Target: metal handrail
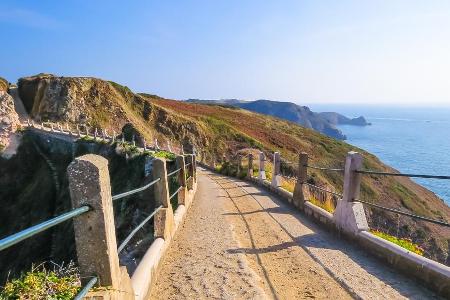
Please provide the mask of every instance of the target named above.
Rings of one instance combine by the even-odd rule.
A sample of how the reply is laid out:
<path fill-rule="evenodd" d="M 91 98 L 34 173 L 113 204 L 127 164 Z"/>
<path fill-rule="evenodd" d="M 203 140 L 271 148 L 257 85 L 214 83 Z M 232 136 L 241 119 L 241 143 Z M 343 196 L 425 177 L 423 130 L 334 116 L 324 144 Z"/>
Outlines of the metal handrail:
<path fill-rule="evenodd" d="M 86 205 L 70 211 L 61 215 L 31 227 L 9 236 L 0 240 L 0 251 L 10 247 L 24 240 L 61 223 L 65 221 L 69 220 L 82 214 L 89 211 L 91 208 Z"/>
<path fill-rule="evenodd" d="M 125 247 L 134 235 L 151 219 L 162 207 L 163 206 L 159 206 L 159 207 L 155 209 L 155 211 L 146 218 L 145 218 L 143 222 L 142 222 L 137 226 L 135 228 L 124 240 L 120 245 L 118 248 L 118 253 L 120 253 Z"/>
<path fill-rule="evenodd" d="M 184 186 L 180 186 L 171 196 L 170 194 L 169 200 L 171 200 L 177 193 L 178 195 L 178 193 L 183 187 Z"/>
<path fill-rule="evenodd" d="M 321 167 L 309 165 L 305 165 L 304 167 L 314 169 L 326 171 L 339 172 L 344 172 L 345 170 L 346 169 L 340 168 L 331 168 Z"/>
<path fill-rule="evenodd" d="M 364 204 L 388 211 L 418 219 L 432 223 L 437 224 L 444 226 L 450 227 L 450 224 L 445 222 L 417 215 L 412 214 L 410 213 L 395 209 L 386 207 L 369 202 L 358 199 L 354 199 L 355 202 L 359 202 Z"/>
<path fill-rule="evenodd" d="M 114 201 L 125 197 L 133 194 L 138 193 L 150 187 L 161 180 L 161 178 L 157 178 L 157 179 L 153 181 L 146 185 L 136 189 L 126 192 L 112 196 L 112 200 Z"/>
<path fill-rule="evenodd" d="M 189 163 L 185 164 L 185 166 L 186 167 L 192 164 L 193 163 Z"/>
<path fill-rule="evenodd" d="M 343 195 L 342 194 L 330 191 L 315 185 L 305 182 L 304 184 L 314 188 L 322 191 L 328 193 L 332 194 L 339 197 L 343 197 Z"/>
<path fill-rule="evenodd" d="M 407 177 L 422 178 L 435 179 L 439 179 L 450 180 L 450 176 L 430 175 L 417 174 L 399 173 L 385 172 L 369 170 L 357 170 L 354 172 L 362 174 L 379 175 L 388 176 Z"/>
<path fill-rule="evenodd" d="M 74 300 L 82 300 L 87 294 L 92 287 L 97 283 L 98 279 L 97 277 L 93 277 L 83 288 L 75 297 Z"/>
<path fill-rule="evenodd" d="M 179 168 L 174 171 L 168 174 L 167 173 L 167 177 L 169 177 L 177 173 L 182 169 L 180 168 Z"/>

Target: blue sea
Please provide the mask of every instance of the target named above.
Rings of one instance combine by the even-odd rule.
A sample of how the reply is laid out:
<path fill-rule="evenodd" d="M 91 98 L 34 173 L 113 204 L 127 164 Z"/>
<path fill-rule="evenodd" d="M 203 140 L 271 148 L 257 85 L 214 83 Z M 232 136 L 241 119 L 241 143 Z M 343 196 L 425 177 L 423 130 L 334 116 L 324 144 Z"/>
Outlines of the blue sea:
<path fill-rule="evenodd" d="M 338 126 L 347 137 L 346 142 L 366 150 L 374 154 L 385 163 L 402 172 L 450 176 L 450 107 L 440 108 L 434 107 L 430 108 L 418 107 L 409 108 L 401 107 L 364 106 L 336 105 L 314 105 L 309 105 L 311 110 L 319 112 L 324 111 L 334 111 L 350 117 L 364 116 L 373 125 L 365 127 L 349 126 Z M 432 191 L 442 199 L 450 206 L 450 180 L 412 179 Z"/>

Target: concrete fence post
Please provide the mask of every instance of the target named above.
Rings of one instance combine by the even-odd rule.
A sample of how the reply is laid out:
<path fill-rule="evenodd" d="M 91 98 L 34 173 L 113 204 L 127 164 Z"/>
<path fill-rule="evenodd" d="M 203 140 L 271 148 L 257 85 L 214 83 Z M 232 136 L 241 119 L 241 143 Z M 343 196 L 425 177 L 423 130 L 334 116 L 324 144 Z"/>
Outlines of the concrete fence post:
<path fill-rule="evenodd" d="M 112 143 L 114 143 L 116 140 L 116 133 L 113 129 L 112 139 Z"/>
<path fill-rule="evenodd" d="M 280 176 L 281 170 L 281 163 L 280 156 L 279 152 L 274 152 L 273 159 L 273 170 L 272 177 L 271 186 L 276 188 L 281 186 L 281 174 Z"/>
<path fill-rule="evenodd" d="M 176 168 L 179 168 L 180 170 L 178 173 L 178 184 L 182 187 L 180 191 L 178 193 L 178 204 L 182 204 L 186 206 L 189 204 L 186 201 L 187 188 L 186 181 L 186 174 L 185 161 L 184 156 L 180 155 L 179 154 L 176 158 Z"/>
<path fill-rule="evenodd" d="M 94 133 L 94 140 L 97 140 L 98 135 L 98 131 L 97 128 L 95 128 Z"/>
<path fill-rule="evenodd" d="M 362 203 L 353 201 L 359 197 L 361 181 L 361 174 L 355 172 L 356 170 L 360 170 L 362 166 L 363 158 L 359 153 L 353 151 L 348 153 L 345 164 L 343 200 L 338 201 L 336 209 L 334 213 L 334 219 L 338 228 L 350 234 L 356 234 L 360 231 L 364 230 L 368 230 L 368 224 Z"/>
<path fill-rule="evenodd" d="M 89 135 L 89 130 L 87 126 L 85 126 L 86 136 L 87 138 Z"/>
<path fill-rule="evenodd" d="M 260 152 L 259 155 L 259 171 L 258 178 L 260 181 L 264 181 L 266 179 L 265 168 L 265 156 L 263 152 Z"/>
<path fill-rule="evenodd" d="M 239 155 L 237 157 L 237 173 L 236 175 L 238 178 L 241 172 L 242 166 L 242 157 L 243 156 Z"/>
<path fill-rule="evenodd" d="M 304 188 L 306 188 L 305 184 L 307 181 L 307 170 L 308 158 L 308 154 L 304 152 L 303 152 L 299 154 L 299 155 L 297 180 L 294 188 L 293 197 L 293 204 L 298 208 L 303 210 L 304 206 L 304 204 L 307 199 L 305 199 Z"/>
<path fill-rule="evenodd" d="M 155 158 L 153 161 L 153 179 L 161 178 L 155 185 L 154 190 L 154 195 L 157 206 L 162 206 L 162 208 L 156 213 L 154 221 L 155 238 L 160 237 L 167 241 L 171 239 L 174 227 L 173 212 L 169 197 L 169 193 L 166 163 L 165 159 L 161 158 Z"/>
<path fill-rule="evenodd" d="M 247 178 L 252 178 L 253 176 L 253 155 L 251 152 L 248 156 L 248 165 Z"/>
<path fill-rule="evenodd" d="M 96 155 L 89 154 L 77 158 L 69 165 L 67 170 L 68 174 L 70 195 L 73 208 L 88 205 L 92 208 L 90 211 L 74 219 L 75 238 L 79 268 L 83 280 L 87 282 L 92 276 L 98 276 L 100 285 L 103 286 L 109 286 L 114 289 L 118 289 L 120 284 L 120 272 L 114 221 L 108 165 L 108 161 L 104 158 Z"/>

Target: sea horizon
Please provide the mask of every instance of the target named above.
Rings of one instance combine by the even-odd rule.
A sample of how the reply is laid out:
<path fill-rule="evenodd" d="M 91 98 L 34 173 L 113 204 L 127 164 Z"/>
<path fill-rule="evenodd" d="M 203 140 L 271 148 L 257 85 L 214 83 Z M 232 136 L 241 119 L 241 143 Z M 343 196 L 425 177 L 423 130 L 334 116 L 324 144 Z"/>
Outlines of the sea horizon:
<path fill-rule="evenodd" d="M 314 111 L 320 112 L 325 111 L 334 111 L 349 117 L 364 116 L 372 125 L 363 127 L 344 125 L 337 126 L 347 137 L 345 142 L 363 149 L 375 155 L 386 164 L 404 173 L 415 173 L 431 175 L 450 175 L 450 139 L 448 139 L 448 131 L 450 127 L 450 107 L 419 107 L 389 106 L 332 104 L 310 104 L 309 107 Z M 450 207 L 450 180 L 411 178 L 416 182 L 433 192 Z"/>

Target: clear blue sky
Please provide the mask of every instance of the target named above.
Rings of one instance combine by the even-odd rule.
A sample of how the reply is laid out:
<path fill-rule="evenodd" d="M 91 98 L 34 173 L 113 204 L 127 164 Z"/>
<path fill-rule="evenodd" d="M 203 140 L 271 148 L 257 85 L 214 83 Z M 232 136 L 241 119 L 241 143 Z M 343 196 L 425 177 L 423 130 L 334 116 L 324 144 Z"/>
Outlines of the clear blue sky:
<path fill-rule="evenodd" d="M 317 0 L 267 1 L 136 1 L 46 1 L 26 0 L 20 1 L 2 0 L 0 7 L 0 34 L 2 41 L 0 48 L 0 75 L 14 82 L 18 77 L 44 72 L 67 76 L 94 76 L 122 83 L 136 91 L 153 93 L 177 99 L 196 98 L 225 98 L 290 100 L 299 103 L 327 102 L 336 103 L 345 102 L 399 104 L 450 104 L 450 1 L 403 1 L 389 0 L 321 1 Z"/>

